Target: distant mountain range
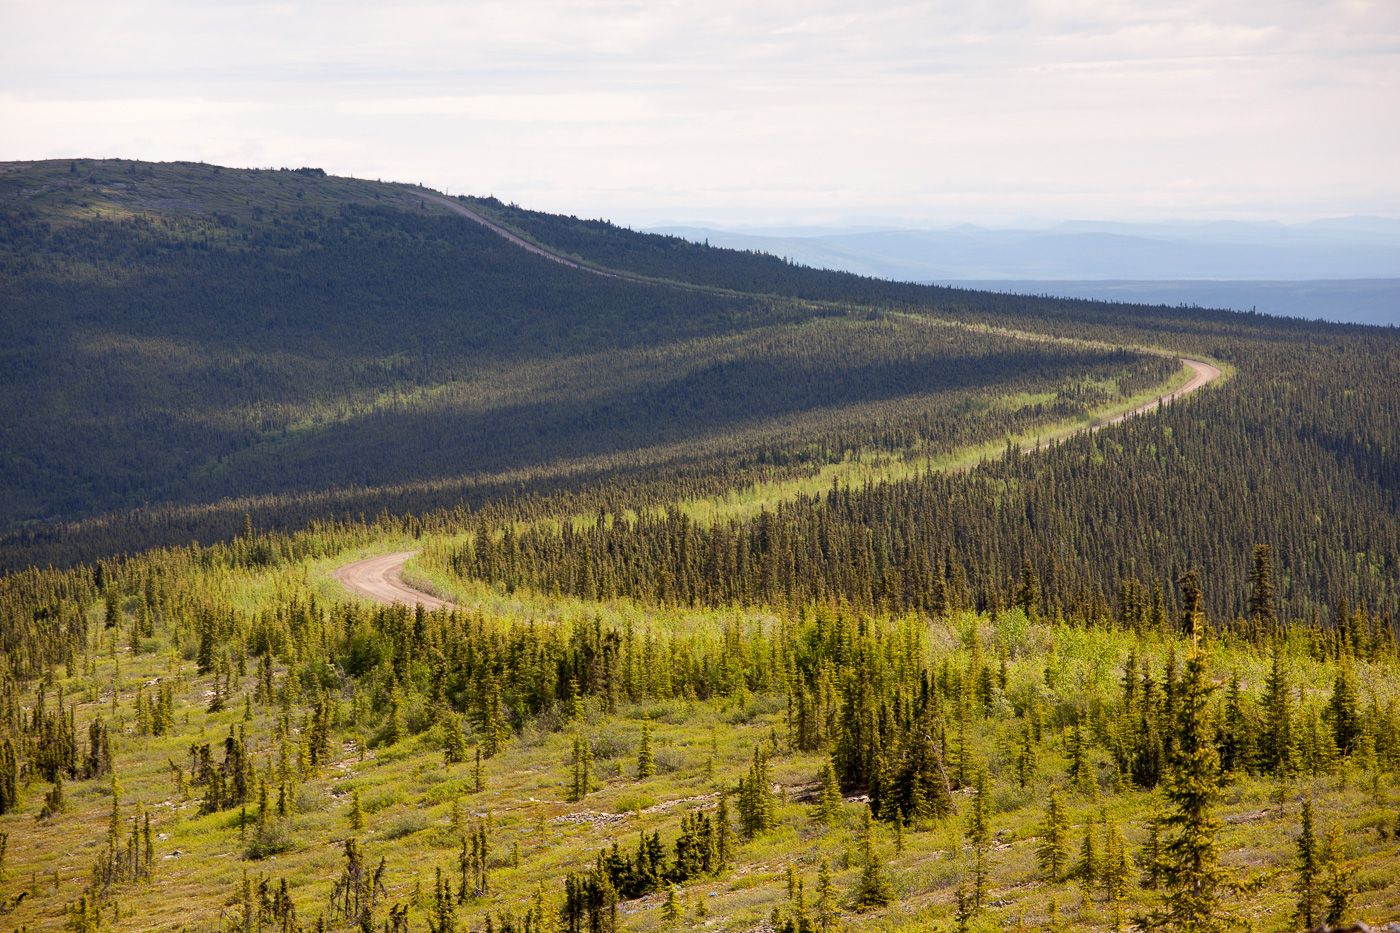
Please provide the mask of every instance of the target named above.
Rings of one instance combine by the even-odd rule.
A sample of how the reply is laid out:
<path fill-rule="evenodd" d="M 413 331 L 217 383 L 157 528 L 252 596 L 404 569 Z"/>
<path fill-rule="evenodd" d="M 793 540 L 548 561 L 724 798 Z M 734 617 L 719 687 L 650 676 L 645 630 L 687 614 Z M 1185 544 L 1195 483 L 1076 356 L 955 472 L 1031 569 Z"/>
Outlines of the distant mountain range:
<path fill-rule="evenodd" d="M 1159 280 L 1137 281 L 1090 280 L 956 280 L 944 284 L 981 290 L 1156 305 L 1219 308 L 1333 322 L 1400 326 L 1400 278 L 1363 279 L 1259 280 Z"/>
<path fill-rule="evenodd" d="M 910 281 L 943 282 L 973 280 L 1253 280 L 1364 279 L 1400 277 L 1400 220 L 1361 216 L 1292 225 L 1230 222 L 1159 224 L 1069 222 L 1042 229 L 995 229 L 966 225 L 944 229 L 796 228 L 733 230 L 673 225 L 652 230 L 714 245 L 772 253 L 802 264 Z"/>
<path fill-rule="evenodd" d="M 968 225 L 932 230 L 869 228 L 777 228 L 732 230 L 691 226 L 662 227 L 651 230 L 717 246 L 771 253 L 801 264 L 894 279 L 1018 293 L 1171 305 L 1197 305 L 1341 322 L 1400 325 L 1400 219 L 1359 216 L 1292 225 L 1230 222 L 1159 224 L 1069 222 L 1043 229 L 993 229 Z"/>

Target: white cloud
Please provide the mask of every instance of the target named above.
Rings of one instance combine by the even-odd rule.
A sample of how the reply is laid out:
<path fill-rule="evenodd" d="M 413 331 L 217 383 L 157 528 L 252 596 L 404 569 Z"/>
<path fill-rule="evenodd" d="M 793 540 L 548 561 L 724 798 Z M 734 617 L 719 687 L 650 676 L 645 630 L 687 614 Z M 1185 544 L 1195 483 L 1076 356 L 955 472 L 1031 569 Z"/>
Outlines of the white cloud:
<path fill-rule="evenodd" d="M 878 218 L 912 223 L 1023 218 L 1223 216 L 1292 218 L 1353 212 L 1400 213 L 1400 120 L 1400 4 L 1359 0 L 1143 0 L 994 0 L 990 2 L 657 2 L 233 2 L 202 4 L 149 0 L 126 4 L 0 0 L 0 29 L 9 37 L 0 68 L 1 158 L 83 154 L 322 165 L 329 170 L 490 192 L 537 206 L 642 223 L 671 219 L 784 221 Z"/>
<path fill-rule="evenodd" d="M 465 118 L 507 123 L 597 124 L 634 121 L 654 118 L 660 113 L 644 95 L 587 92 L 548 94 L 530 93 L 457 96 L 368 98 L 339 101 L 333 106 L 336 113 L 359 117 L 415 116 Z"/>

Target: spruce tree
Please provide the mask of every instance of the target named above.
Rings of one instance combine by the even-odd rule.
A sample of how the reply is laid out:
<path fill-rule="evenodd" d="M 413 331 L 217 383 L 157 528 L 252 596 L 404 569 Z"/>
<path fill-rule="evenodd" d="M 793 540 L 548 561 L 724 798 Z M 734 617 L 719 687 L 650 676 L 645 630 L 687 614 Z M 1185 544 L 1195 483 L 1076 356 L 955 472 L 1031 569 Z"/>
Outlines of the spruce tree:
<path fill-rule="evenodd" d="M 1023 559 L 1021 579 L 1016 594 L 1016 603 L 1023 611 L 1030 621 L 1035 622 L 1039 620 L 1042 597 L 1040 581 L 1030 558 Z"/>
<path fill-rule="evenodd" d="M 1193 645 L 1182 682 L 1177 686 L 1177 731 L 1170 753 L 1164 793 L 1170 808 L 1162 821 L 1167 835 L 1162 849 L 1160 872 L 1166 904 L 1146 919 L 1149 927 L 1207 933 L 1230 928 L 1220 903 L 1227 876 L 1220 863 L 1219 838 L 1221 823 L 1214 811 L 1219 794 L 1220 772 L 1209 699 L 1214 687 L 1207 674 L 1206 655 L 1200 644 L 1202 622 L 1200 591 L 1193 571 L 1182 577 L 1183 627 L 1191 634 Z"/>
<path fill-rule="evenodd" d="M 1292 689 L 1280 644 L 1276 642 L 1272 649 L 1270 670 L 1266 679 L 1263 706 L 1264 721 L 1260 751 L 1261 761 L 1266 770 L 1282 784 L 1287 782 L 1295 770 L 1295 752 L 1294 717 Z"/>
<path fill-rule="evenodd" d="M 655 760 L 652 745 L 652 732 L 650 723 L 643 723 L 641 737 L 638 751 L 637 770 L 638 781 L 655 775 L 656 770 Z"/>
<path fill-rule="evenodd" d="M 1221 734 L 1220 749 L 1222 770 L 1227 774 L 1247 770 L 1253 765 L 1256 724 L 1247 713 L 1238 671 L 1233 673 L 1226 693 Z"/>
<path fill-rule="evenodd" d="M 777 801 L 772 789 L 766 757 L 759 746 L 754 746 L 752 765 L 746 777 L 740 781 L 738 802 L 740 829 L 745 838 L 751 838 L 777 826 Z"/>
<path fill-rule="evenodd" d="M 1086 893 L 1086 898 L 1093 888 L 1100 880 L 1101 868 L 1095 836 L 1095 828 L 1093 818 L 1088 818 L 1085 822 L 1083 841 L 1081 845 L 1080 860 L 1075 872 Z"/>
<path fill-rule="evenodd" d="M 571 781 L 569 799 L 576 802 L 582 800 L 596 788 L 593 768 L 593 756 L 590 742 L 583 736 L 575 734 L 572 747 Z"/>
<path fill-rule="evenodd" d="M 861 858 L 862 873 L 852 899 L 854 908 L 862 911 L 887 906 L 893 900 L 893 892 L 885 874 L 884 866 L 875 845 L 873 822 L 868 807 L 862 810 Z"/>
<path fill-rule="evenodd" d="M 444 877 L 442 869 L 438 867 L 435 873 L 435 881 L 431 911 L 427 921 L 430 933 L 456 933 L 456 908 L 449 881 Z"/>
<path fill-rule="evenodd" d="M 1123 929 L 1124 917 L 1124 902 L 1127 896 L 1130 880 L 1131 870 L 1127 852 L 1127 843 L 1117 825 L 1107 828 L 1105 852 L 1101 877 L 1103 882 L 1104 891 L 1110 910 L 1113 932 L 1118 933 Z"/>
<path fill-rule="evenodd" d="M 1095 780 L 1088 752 L 1088 740 L 1081 723 L 1076 722 L 1069 732 L 1068 738 L 1070 763 L 1068 774 L 1073 787 L 1083 793 L 1090 794 L 1095 788 Z"/>
<path fill-rule="evenodd" d="M 1040 838 L 1036 848 L 1036 853 L 1041 867 L 1052 881 L 1058 882 L 1063 878 L 1068 860 L 1068 836 L 1070 828 L 1070 821 L 1058 790 L 1052 788 L 1048 801 L 1045 820 L 1040 829 Z"/>
<path fill-rule="evenodd" d="M 468 755 L 468 751 L 463 724 L 459 716 L 449 711 L 442 718 L 442 727 L 445 731 L 444 748 L 444 759 L 446 764 L 453 764 L 465 762 Z"/>
<path fill-rule="evenodd" d="M 1350 755 L 1354 751 L 1361 731 L 1357 692 L 1350 664 L 1344 660 L 1338 667 L 1334 680 L 1333 690 L 1327 706 L 1327 717 L 1332 730 L 1332 736 L 1338 751 L 1342 756 Z"/>
<path fill-rule="evenodd" d="M 12 740 L 7 736 L 0 740 L 0 816 L 15 811 L 19 805 L 18 780 L 18 756 Z"/>
<path fill-rule="evenodd" d="M 1320 896 L 1319 887 L 1320 855 L 1314 829 L 1312 801 L 1310 797 L 1303 800 L 1300 817 L 1300 835 L 1297 842 L 1296 880 L 1294 890 L 1298 898 L 1295 914 L 1296 920 L 1306 929 L 1312 929 L 1318 917 Z"/>
<path fill-rule="evenodd" d="M 351 800 L 348 815 L 348 820 L 351 830 L 358 833 L 364 829 L 365 821 L 360 792 L 358 787 L 351 792 Z"/>
<path fill-rule="evenodd" d="M 715 818 L 715 844 L 716 872 L 725 871 L 732 862 L 734 851 L 733 835 L 731 826 L 727 793 L 721 792 Z"/>
<path fill-rule="evenodd" d="M 818 928 L 821 933 L 830 933 L 835 927 L 837 918 L 836 903 L 832 874 L 828 860 L 823 859 L 820 866 L 818 877 L 818 895 L 816 907 Z"/>
<path fill-rule="evenodd" d="M 1162 846 L 1161 833 L 1162 821 L 1160 816 L 1153 816 L 1148 823 L 1148 834 L 1140 855 L 1140 866 L 1143 872 L 1141 884 L 1145 889 L 1154 890 L 1158 888 L 1161 882 Z"/>
<path fill-rule="evenodd" d="M 389 700 L 389 707 L 384 728 L 383 741 L 385 745 L 395 745 L 407 735 L 402 710 L 402 701 L 396 685 L 391 692 Z"/>
<path fill-rule="evenodd" d="M 1325 921 L 1329 926 L 1338 927 L 1346 924 L 1356 892 L 1354 877 L 1357 870 L 1346 861 L 1342 834 L 1339 826 L 1333 825 L 1329 830 L 1324 846 L 1320 877 L 1320 886 L 1325 905 Z"/>
<path fill-rule="evenodd" d="M 814 816 L 816 822 L 821 826 L 830 827 L 837 825 L 841 819 L 843 811 L 843 799 L 832 762 L 828 758 L 824 763 L 821 773 L 817 804 Z"/>
<path fill-rule="evenodd" d="M 480 702 L 478 712 L 478 727 L 485 757 L 492 757 L 502 749 L 510 733 L 504 711 L 503 699 L 499 680 L 493 674 L 487 673 L 480 688 Z"/>
<path fill-rule="evenodd" d="M 937 704 L 929 701 L 894 754 L 879 753 L 876 777 L 871 786 L 871 798 L 877 808 L 876 815 L 883 819 L 899 823 L 908 821 L 918 824 L 943 818 L 953 812 L 953 797 L 943 755 Z"/>
<path fill-rule="evenodd" d="M 975 780 L 973 797 L 968 816 L 966 836 L 973 850 L 973 884 L 971 894 L 974 913 L 980 912 L 985 903 L 989 868 L 988 863 L 991 840 L 990 817 L 991 803 L 988 788 L 988 779 L 986 771 L 979 771 Z"/>
<path fill-rule="evenodd" d="M 1015 768 L 1018 785 L 1023 790 L 1033 781 L 1038 767 L 1038 756 L 1031 727 L 1028 722 L 1022 731 L 1021 738 L 1016 757 Z"/>
<path fill-rule="evenodd" d="M 38 819 L 45 820 L 62 813 L 66 808 L 66 802 L 64 794 L 63 771 L 55 773 L 52 786 L 45 797 Z"/>

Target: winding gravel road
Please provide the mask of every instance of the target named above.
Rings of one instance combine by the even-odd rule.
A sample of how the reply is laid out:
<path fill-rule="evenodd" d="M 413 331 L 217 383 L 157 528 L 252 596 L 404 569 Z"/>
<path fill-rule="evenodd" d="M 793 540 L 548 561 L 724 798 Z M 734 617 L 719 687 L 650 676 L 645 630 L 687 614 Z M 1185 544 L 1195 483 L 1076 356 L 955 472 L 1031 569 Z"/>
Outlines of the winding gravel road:
<path fill-rule="evenodd" d="M 454 604 L 408 585 L 402 578 L 403 567 L 418 551 L 400 551 L 367 558 L 337 568 L 331 575 L 354 594 L 382 604 L 422 605 L 427 610 L 454 608 Z M 534 254 L 572 268 L 609 278 L 635 278 L 581 265 L 527 241 L 454 199 L 414 189 L 413 193 L 419 197 L 482 225 L 513 244 Z M 1219 368 L 1205 361 L 1183 357 L 1179 360 L 1193 371 L 1191 378 L 1178 388 L 1133 409 L 1096 423 L 1078 429 L 1068 436 L 1117 424 L 1137 415 L 1150 414 L 1161 405 L 1171 403 L 1219 379 L 1223 373 Z M 1040 443 L 1027 449 L 1039 448 Z"/>
<path fill-rule="evenodd" d="M 404 564 L 418 551 L 400 551 L 367 558 L 339 567 L 331 575 L 352 593 L 382 604 L 422 605 L 429 610 L 453 608 L 452 603 L 414 588 L 404 582 L 402 575 Z"/>
<path fill-rule="evenodd" d="M 1156 410 L 1160 404 L 1167 404 L 1195 391 L 1220 378 L 1222 374 L 1221 368 L 1207 362 L 1184 357 L 1179 360 L 1193 371 L 1192 377 L 1178 389 L 1150 401 L 1136 408 L 1113 417 L 1095 426 L 1102 427 L 1119 423 L 1133 416 L 1150 413 Z"/>

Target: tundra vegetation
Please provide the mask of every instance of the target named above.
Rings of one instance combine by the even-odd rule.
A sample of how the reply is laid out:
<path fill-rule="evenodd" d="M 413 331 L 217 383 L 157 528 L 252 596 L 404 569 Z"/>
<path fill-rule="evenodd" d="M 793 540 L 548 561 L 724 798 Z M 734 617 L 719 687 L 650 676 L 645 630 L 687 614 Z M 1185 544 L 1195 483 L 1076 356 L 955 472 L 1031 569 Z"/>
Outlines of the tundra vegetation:
<path fill-rule="evenodd" d="M 0 617 L 0 925 L 20 929 L 568 931 L 658 930 L 1299 929 L 1400 916 L 1400 520 L 1400 339 L 1391 331 L 1206 311 L 1057 301 L 878 282 L 469 198 L 462 202 L 581 264 L 629 273 L 611 278 L 544 260 L 417 198 L 413 188 L 292 173 L 113 162 L 6 165 L 3 192 L 5 542 Z M 330 577 L 346 561 L 409 549 L 408 580 L 453 602 L 441 611 L 358 601 Z M 1179 355 L 1216 360 L 1229 377 L 1177 403 L 1090 434 L 1070 431 L 1180 384 Z"/>

